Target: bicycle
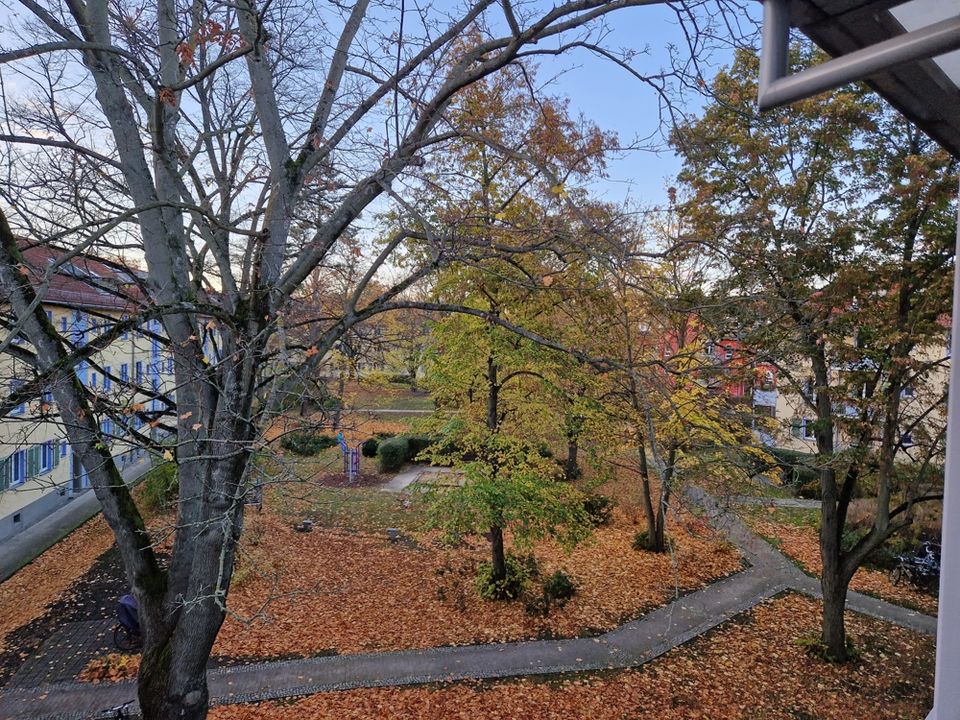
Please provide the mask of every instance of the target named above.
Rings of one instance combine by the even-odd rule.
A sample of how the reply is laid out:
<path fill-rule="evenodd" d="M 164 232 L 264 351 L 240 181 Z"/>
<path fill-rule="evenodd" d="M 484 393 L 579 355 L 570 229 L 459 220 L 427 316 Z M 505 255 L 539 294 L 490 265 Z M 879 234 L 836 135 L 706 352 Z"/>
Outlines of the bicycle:
<path fill-rule="evenodd" d="M 132 700 L 114 707 L 100 711 L 92 720 L 133 720 L 138 716 L 134 713 L 128 711 L 128 707 L 133 704 Z"/>
<path fill-rule="evenodd" d="M 895 587 L 905 580 L 906 581 L 921 589 L 929 590 L 935 588 L 939 581 L 940 566 L 939 559 L 939 546 L 931 542 L 924 542 L 921 547 L 921 551 L 910 555 L 901 555 L 897 557 L 898 563 L 890 572 L 889 578 Z"/>

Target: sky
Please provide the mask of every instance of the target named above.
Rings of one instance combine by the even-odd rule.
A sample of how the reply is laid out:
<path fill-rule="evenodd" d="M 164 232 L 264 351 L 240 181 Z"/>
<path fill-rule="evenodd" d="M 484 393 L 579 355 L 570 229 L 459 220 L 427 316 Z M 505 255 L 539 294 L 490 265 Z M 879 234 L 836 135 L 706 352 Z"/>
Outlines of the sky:
<path fill-rule="evenodd" d="M 681 165 L 666 143 L 665 136 L 669 129 L 661 120 L 659 98 L 652 89 L 609 60 L 600 58 L 585 50 L 577 50 L 558 57 L 545 57 L 540 60 L 539 81 L 551 80 L 546 92 L 569 99 L 571 114 L 581 114 L 604 130 L 616 132 L 623 146 L 639 141 L 646 148 L 627 151 L 609 161 L 607 177 L 591 182 L 590 188 L 594 196 L 615 203 L 627 201 L 642 208 L 666 202 L 667 191 Z M 639 72 L 653 74 L 670 67 L 670 46 L 685 46 L 684 36 L 673 11 L 661 4 L 621 9 L 608 16 L 612 32 L 602 41 L 605 47 L 613 49 L 627 48 L 647 53 L 634 58 L 633 65 Z M 731 60 L 731 52 L 717 51 L 709 60 L 708 70 L 712 72 Z M 703 97 L 688 97 L 681 107 L 688 112 L 696 112 Z M 15 41 L 0 26 L 0 45 L 16 45 Z M 5 0 L 0 0 L 0 16 L 10 11 Z M 18 79 L 5 74 L 8 89 Z"/>
<path fill-rule="evenodd" d="M 627 152 L 608 165 L 608 177 L 593 184 L 592 190 L 603 199 L 616 202 L 627 200 L 645 206 L 666 203 L 667 190 L 680 167 L 680 162 L 666 144 L 667 126 L 661 121 L 658 95 L 650 88 L 610 61 L 595 56 L 586 51 L 578 51 L 561 58 L 541 61 L 541 75 L 546 78 L 561 72 L 547 91 L 551 94 L 569 97 L 572 113 L 581 113 L 605 130 L 615 131 L 625 146 L 639 137 L 645 146 L 656 145 L 660 150 L 644 149 Z M 613 32 L 604 43 L 607 47 L 628 47 L 636 50 L 649 49 L 649 54 L 635 59 L 633 64 L 638 71 L 651 74 L 670 66 L 669 46 L 683 46 L 685 40 L 675 14 L 663 5 L 622 9 L 612 15 Z M 732 50 L 719 50 L 710 57 L 707 66 L 711 73 L 732 60 Z M 697 112 L 703 98 L 687 97 L 680 107 L 687 112 Z"/>

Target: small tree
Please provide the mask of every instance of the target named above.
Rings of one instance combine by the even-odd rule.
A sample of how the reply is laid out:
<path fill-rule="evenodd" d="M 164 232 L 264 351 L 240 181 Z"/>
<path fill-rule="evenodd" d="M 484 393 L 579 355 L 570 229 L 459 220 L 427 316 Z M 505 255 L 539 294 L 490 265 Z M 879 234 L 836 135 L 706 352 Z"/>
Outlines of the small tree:
<path fill-rule="evenodd" d="M 557 465 L 544 457 L 532 443 L 484 427 L 458 421 L 448 424 L 432 456 L 435 461 L 453 464 L 463 475 L 463 485 L 435 490 L 430 516 L 432 525 L 443 530 L 450 539 L 457 539 L 463 535 L 485 533 L 491 545 L 490 586 L 493 594 L 501 599 L 510 595 L 513 581 L 509 576 L 504 534 L 509 530 L 520 545 L 549 536 L 555 538 L 565 547 L 571 547 L 589 535 L 590 523 L 583 506 L 583 495 L 572 486 L 557 479 Z"/>

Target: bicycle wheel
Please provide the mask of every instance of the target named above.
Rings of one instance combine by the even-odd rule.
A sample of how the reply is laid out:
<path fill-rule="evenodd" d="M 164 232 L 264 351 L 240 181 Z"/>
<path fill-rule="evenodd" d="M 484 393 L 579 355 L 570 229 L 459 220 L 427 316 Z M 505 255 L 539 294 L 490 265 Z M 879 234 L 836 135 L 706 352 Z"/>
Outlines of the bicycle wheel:
<path fill-rule="evenodd" d="M 890 573 L 889 578 L 893 585 L 895 586 L 899 585 L 902 581 L 909 579 L 909 572 L 901 565 L 897 565 Z"/>
<path fill-rule="evenodd" d="M 139 649 L 141 643 L 141 639 L 139 635 L 132 632 L 129 628 L 122 624 L 118 624 L 115 628 L 113 637 L 115 646 L 122 651 L 129 652 Z"/>

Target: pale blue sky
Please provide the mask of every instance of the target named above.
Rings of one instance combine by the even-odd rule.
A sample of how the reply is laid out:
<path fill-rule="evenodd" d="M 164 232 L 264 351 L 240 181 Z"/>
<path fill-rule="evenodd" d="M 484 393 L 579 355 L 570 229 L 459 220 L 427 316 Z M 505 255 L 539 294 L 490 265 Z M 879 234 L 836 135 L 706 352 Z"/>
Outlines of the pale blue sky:
<path fill-rule="evenodd" d="M 609 164 L 609 178 L 595 183 L 593 189 L 604 199 L 612 201 L 630 200 L 643 205 L 660 204 L 666 201 L 666 189 L 681 165 L 666 144 L 665 137 L 668 128 L 661 121 L 657 93 L 614 63 L 596 57 L 586 51 L 579 51 L 560 58 L 541 61 L 541 80 L 570 67 L 549 89 L 550 94 L 570 97 L 572 112 L 580 112 L 606 130 L 616 131 L 625 146 L 638 138 L 658 147 L 660 151 L 640 150 L 629 152 Z M 639 72 L 652 74 L 670 66 L 669 46 L 685 46 L 685 40 L 674 13 L 663 5 L 623 9 L 612 15 L 614 30 L 604 43 L 607 47 L 627 47 L 638 51 L 649 47 L 649 54 L 637 57 L 632 64 Z M 711 73 L 732 59 L 732 51 L 717 50 L 710 58 L 700 57 Z M 696 112 L 703 99 L 689 92 L 678 107 L 688 112 Z"/>

